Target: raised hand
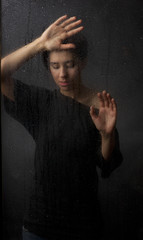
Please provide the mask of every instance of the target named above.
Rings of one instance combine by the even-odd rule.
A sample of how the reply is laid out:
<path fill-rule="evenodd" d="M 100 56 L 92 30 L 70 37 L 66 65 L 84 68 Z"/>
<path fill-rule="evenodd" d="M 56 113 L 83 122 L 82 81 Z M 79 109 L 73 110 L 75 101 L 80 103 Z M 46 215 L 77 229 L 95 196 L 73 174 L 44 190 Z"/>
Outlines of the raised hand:
<path fill-rule="evenodd" d="M 101 92 L 103 93 L 99 93 L 97 94 L 99 101 L 99 111 L 98 115 L 95 113 L 94 106 L 91 106 L 90 109 L 90 114 L 93 121 L 96 127 L 100 132 L 102 136 L 110 136 L 113 132 L 115 128 L 117 116 L 117 109 L 115 101 L 113 98 L 111 98 L 110 94 L 105 91 Z"/>
<path fill-rule="evenodd" d="M 50 51 L 55 50 L 59 50 L 73 48 L 75 47 L 74 44 L 63 44 L 62 41 L 71 36 L 79 32 L 83 29 L 83 26 L 77 27 L 82 21 L 80 20 L 76 21 L 76 17 L 71 17 L 67 19 L 67 15 L 63 16 L 58 19 L 46 29 L 42 35 L 41 34 L 40 40 L 43 45 L 43 49 L 46 50 Z"/>

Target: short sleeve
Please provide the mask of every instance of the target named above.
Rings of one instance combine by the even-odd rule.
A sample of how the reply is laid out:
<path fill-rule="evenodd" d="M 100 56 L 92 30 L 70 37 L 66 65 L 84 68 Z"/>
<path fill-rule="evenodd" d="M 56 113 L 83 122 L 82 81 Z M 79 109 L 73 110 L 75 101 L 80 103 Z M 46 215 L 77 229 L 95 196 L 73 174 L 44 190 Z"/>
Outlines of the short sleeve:
<path fill-rule="evenodd" d="M 18 80 L 14 80 L 14 93 L 15 101 L 13 101 L 4 96 L 4 106 L 7 113 L 12 117 L 21 123 L 29 132 L 33 137 L 35 140 L 38 131 L 40 119 L 41 112 L 43 111 L 43 105 L 48 102 L 48 99 L 50 94 L 50 90 L 44 88 L 40 88 L 32 85 L 28 85 Z"/>
<path fill-rule="evenodd" d="M 103 157 L 101 153 L 100 154 L 100 163 L 98 165 L 101 169 L 101 175 L 104 179 L 105 178 L 109 177 L 112 172 L 118 167 L 120 166 L 123 160 L 123 157 L 121 151 L 120 152 L 119 136 L 117 129 L 115 131 L 115 146 L 113 151 L 109 160 L 107 162 Z"/>

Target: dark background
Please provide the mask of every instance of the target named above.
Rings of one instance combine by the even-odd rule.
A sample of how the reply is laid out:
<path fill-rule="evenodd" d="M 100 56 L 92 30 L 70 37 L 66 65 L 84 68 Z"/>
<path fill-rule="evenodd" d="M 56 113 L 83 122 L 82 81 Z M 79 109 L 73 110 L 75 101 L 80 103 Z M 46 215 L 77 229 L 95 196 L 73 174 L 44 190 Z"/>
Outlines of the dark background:
<path fill-rule="evenodd" d="M 52 0 L 2 0 L 2 56 L 28 43 L 38 37 L 46 27 L 59 17 L 65 14 L 71 16 L 75 15 L 79 18 L 83 18 L 83 24 L 85 27 L 84 34 L 87 38 L 89 43 L 89 54 L 88 63 L 83 75 L 83 79 L 86 84 L 99 90 L 108 90 L 116 99 L 118 106 L 118 120 L 117 125 L 120 135 L 120 140 L 121 150 L 124 157 L 124 161 L 120 168 L 114 171 L 109 179 L 101 179 L 99 170 L 99 195 L 105 227 L 104 235 L 104 239 L 118 240 L 127 239 L 134 239 L 139 240 L 143 239 L 143 130 L 143 38 L 143 0 L 137 0 Z M 17 122 L 5 113 L 2 106 L 2 149 L 3 197 L 3 240 L 20 239 L 21 233 L 22 218 L 27 201 L 33 174 L 33 160 L 35 145 L 34 141 L 25 129 Z M 44 67 L 42 63 L 41 55 L 39 54 L 16 72 L 15 77 L 27 83 L 32 83 L 39 86 L 43 86 L 51 88 L 55 87 L 54 83 Z"/>

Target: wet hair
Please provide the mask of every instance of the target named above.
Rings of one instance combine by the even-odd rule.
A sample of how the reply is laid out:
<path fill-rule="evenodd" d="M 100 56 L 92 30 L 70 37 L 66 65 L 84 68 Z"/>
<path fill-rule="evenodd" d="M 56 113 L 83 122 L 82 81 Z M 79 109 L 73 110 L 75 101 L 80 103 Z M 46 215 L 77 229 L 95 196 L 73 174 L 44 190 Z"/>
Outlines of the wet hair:
<path fill-rule="evenodd" d="M 65 51 L 69 51 L 75 54 L 79 59 L 79 60 L 83 61 L 87 58 L 88 52 L 88 45 L 87 40 L 84 35 L 83 35 L 80 33 L 81 34 L 77 34 L 70 37 L 64 40 L 62 43 L 65 44 L 71 43 L 75 45 L 75 48 L 71 49 L 63 50 Z M 43 62 L 46 68 L 49 69 L 48 67 L 48 63 L 50 51 L 44 51 L 42 54 L 42 56 Z M 62 49 L 61 51 L 63 51 Z"/>

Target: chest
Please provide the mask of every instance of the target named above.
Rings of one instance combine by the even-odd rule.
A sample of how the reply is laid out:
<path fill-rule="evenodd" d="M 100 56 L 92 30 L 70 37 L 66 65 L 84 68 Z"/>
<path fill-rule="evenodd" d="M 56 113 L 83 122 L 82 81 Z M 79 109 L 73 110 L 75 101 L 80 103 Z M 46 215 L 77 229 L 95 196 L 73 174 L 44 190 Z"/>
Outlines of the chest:
<path fill-rule="evenodd" d="M 43 141 L 43 144 L 49 143 L 50 144 L 55 145 L 55 144 L 59 146 L 64 143 L 65 146 L 70 144 L 70 148 L 80 148 L 80 145 L 82 148 L 86 147 L 94 141 L 98 137 L 98 133 L 96 128 L 92 121 L 92 120 L 89 113 L 89 109 L 88 107 L 74 101 L 75 100 L 69 99 L 64 99 L 65 101 L 62 100 L 57 98 L 54 102 L 53 100 L 49 106 L 50 107 L 45 108 L 45 110 L 42 117 L 40 122 L 39 135 L 39 139 Z"/>

